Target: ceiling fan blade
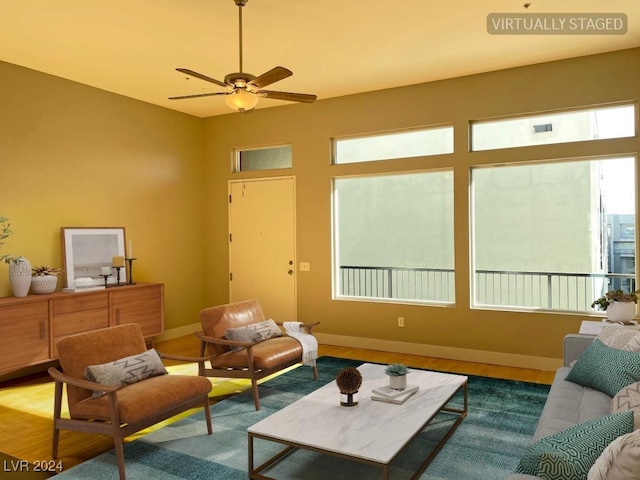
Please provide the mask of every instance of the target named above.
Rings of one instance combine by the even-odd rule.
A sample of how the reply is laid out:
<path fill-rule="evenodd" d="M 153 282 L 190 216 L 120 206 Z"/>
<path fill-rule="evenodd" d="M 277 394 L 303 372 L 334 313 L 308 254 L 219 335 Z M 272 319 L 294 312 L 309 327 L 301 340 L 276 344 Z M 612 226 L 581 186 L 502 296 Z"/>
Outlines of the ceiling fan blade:
<path fill-rule="evenodd" d="M 212 96 L 222 95 L 226 95 L 228 93 L 226 92 L 218 92 L 214 93 L 210 93 L 196 94 L 180 96 L 169 97 L 168 99 L 173 100 L 177 100 L 194 98 Z"/>
<path fill-rule="evenodd" d="M 213 83 L 222 87 L 227 87 L 228 85 L 220 81 L 199 73 L 189 69 L 183 68 L 176 68 L 177 71 L 202 80 Z"/>
<path fill-rule="evenodd" d="M 278 66 L 262 74 L 250 82 L 249 83 L 253 85 L 259 89 L 281 80 L 290 76 L 293 74 L 290 70 L 280 66 Z"/>
<path fill-rule="evenodd" d="M 268 98 L 278 100 L 282 100 L 298 102 L 309 103 L 313 103 L 317 99 L 317 95 L 286 92 L 276 91 L 261 90 L 255 93 Z"/>

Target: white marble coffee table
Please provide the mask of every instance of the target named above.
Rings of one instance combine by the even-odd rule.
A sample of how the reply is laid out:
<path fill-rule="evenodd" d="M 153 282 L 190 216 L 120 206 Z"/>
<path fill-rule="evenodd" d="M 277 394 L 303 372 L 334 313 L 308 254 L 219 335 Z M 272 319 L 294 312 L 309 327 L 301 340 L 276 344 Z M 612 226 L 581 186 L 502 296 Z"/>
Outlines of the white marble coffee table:
<path fill-rule="evenodd" d="M 407 443 L 425 428 L 439 411 L 448 411 L 459 415 L 445 436 L 429 455 L 412 478 L 417 479 L 467 414 L 467 376 L 417 370 L 412 370 L 408 378 L 408 383 L 420 385 L 419 391 L 401 405 L 371 400 L 371 389 L 389 383 L 383 365 L 363 364 L 358 368 L 364 378 L 359 393 L 359 405 L 355 407 L 341 407 L 339 393 L 335 380 L 248 428 L 249 479 L 269 479 L 261 473 L 295 449 L 306 449 L 381 467 L 384 480 L 389 480 L 389 465 Z M 288 446 L 277 455 L 258 466 L 254 465 L 254 442 L 256 438 L 264 439 Z M 464 394 L 464 405 L 462 409 L 453 409 L 446 406 L 456 392 L 462 389 Z"/>

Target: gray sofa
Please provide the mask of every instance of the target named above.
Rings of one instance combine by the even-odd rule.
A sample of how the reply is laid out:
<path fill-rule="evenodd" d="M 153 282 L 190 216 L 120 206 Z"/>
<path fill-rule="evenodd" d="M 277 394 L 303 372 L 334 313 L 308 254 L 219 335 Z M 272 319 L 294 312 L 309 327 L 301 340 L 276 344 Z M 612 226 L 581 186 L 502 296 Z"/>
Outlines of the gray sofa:
<path fill-rule="evenodd" d="M 610 413 L 612 398 L 602 392 L 564 380 L 571 369 L 570 364 L 578 359 L 596 337 L 592 335 L 570 334 L 565 337 L 563 346 L 564 366 L 558 369 L 554 378 L 546 403 L 531 441 L 533 443 L 540 439 L 575 425 L 606 415 Z M 509 476 L 507 480 L 534 480 L 539 478 L 534 476 L 521 474 L 514 474 Z"/>

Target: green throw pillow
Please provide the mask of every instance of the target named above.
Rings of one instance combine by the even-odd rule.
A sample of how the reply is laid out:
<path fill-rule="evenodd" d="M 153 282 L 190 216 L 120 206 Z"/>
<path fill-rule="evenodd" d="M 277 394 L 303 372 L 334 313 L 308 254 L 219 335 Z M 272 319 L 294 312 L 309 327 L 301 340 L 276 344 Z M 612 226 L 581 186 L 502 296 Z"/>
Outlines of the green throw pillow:
<path fill-rule="evenodd" d="M 531 445 L 520 460 L 516 473 L 522 473 L 540 477 L 545 480 L 585 480 L 590 469 L 607 446 L 618 437 L 634 431 L 632 411 L 627 411 L 606 416 L 574 426 L 562 431 L 544 438 Z"/>
<path fill-rule="evenodd" d="M 633 383 L 640 381 L 640 353 L 621 350 L 607 346 L 596 338 L 575 364 L 566 378 L 567 381 L 595 389 L 605 393 L 611 397 L 615 396 L 620 390 Z"/>

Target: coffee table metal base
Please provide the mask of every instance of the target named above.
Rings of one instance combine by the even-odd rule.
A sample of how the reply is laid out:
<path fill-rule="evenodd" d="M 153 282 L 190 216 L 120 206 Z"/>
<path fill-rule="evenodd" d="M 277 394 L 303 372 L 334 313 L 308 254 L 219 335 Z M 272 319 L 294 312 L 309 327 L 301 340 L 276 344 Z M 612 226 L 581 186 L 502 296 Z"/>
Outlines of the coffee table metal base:
<path fill-rule="evenodd" d="M 300 444 L 294 442 L 277 439 L 264 435 L 248 432 L 248 456 L 249 478 L 253 480 L 275 480 L 271 477 L 265 476 L 262 473 L 298 449 L 302 449 L 341 458 L 347 459 L 361 463 L 380 467 L 382 470 L 382 480 L 389 480 L 389 472 L 392 461 L 388 463 L 382 463 L 336 452 Z M 444 406 L 439 410 L 447 412 L 458 414 L 453 424 L 435 447 L 429 454 L 411 478 L 411 480 L 417 480 L 424 471 L 433 460 L 466 416 L 467 415 L 468 403 L 467 381 L 465 381 L 457 391 L 463 389 L 463 409 L 458 409 Z M 258 438 L 286 445 L 284 449 L 260 465 L 255 466 L 254 451 L 254 439 Z M 433 418 L 432 416 L 423 426 L 420 431 L 423 431 L 429 424 Z"/>

